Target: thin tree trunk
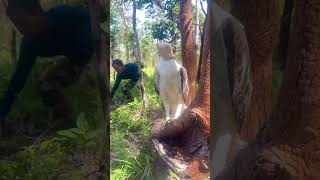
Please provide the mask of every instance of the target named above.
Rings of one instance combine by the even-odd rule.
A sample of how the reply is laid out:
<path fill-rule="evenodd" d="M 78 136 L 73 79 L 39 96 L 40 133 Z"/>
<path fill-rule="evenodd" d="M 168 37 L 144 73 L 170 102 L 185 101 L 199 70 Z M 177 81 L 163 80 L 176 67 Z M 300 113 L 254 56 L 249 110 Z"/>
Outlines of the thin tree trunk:
<path fill-rule="evenodd" d="M 106 35 L 102 33 L 99 23 L 101 12 L 97 11 L 102 9 L 100 0 L 88 0 L 89 7 L 89 11 L 91 16 L 91 20 L 93 39 L 94 44 L 97 45 L 95 49 L 95 54 L 92 56 L 96 63 L 97 72 L 98 86 L 100 93 L 100 97 L 102 105 L 101 104 L 105 124 L 103 140 L 101 151 L 101 157 L 99 167 L 99 173 L 100 171 L 99 179 L 104 179 L 109 178 L 110 174 L 109 156 L 110 144 L 109 134 L 110 130 L 110 113 L 109 109 L 110 105 L 109 79 L 110 71 L 109 57 L 110 53 L 109 54 L 110 48 L 110 44 L 106 44 Z M 108 12 L 107 19 L 109 19 L 110 15 Z"/>
<path fill-rule="evenodd" d="M 280 65 L 280 68 L 283 69 L 285 68 L 287 56 L 289 39 L 290 37 L 290 33 L 292 14 L 294 4 L 294 0 L 285 0 L 285 4 L 283 12 L 281 19 L 281 25 L 279 37 L 278 52 L 279 52 L 278 56 Z"/>
<path fill-rule="evenodd" d="M 204 41 L 205 32 L 205 28 L 207 20 L 207 19 L 206 17 L 203 28 L 203 33 L 201 35 L 200 54 L 198 67 L 197 76 L 197 82 L 201 81 L 200 80 L 201 71 L 202 61 L 203 52 L 202 54 L 203 51 Z"/>
<path fill-rule="evenodd" d="M 195 11 L 195 19 L 194 34 L 194 43 L 196 48 L 196 52 L 198 48 L 198 44 L 199 40 L 198 42 L 199 32 L 200 25 L 199 16 L 200 11 L 199 8 L 199 0 L 196 0 Z"/>
<path fill-rule="evenodd" d="M 251 106 L 249 112 L 249 116 L 241 130 L 241 135 L 247 142 L 255 139 L 257 133 L 264 122 L 270 118 L 272 107 L 272 51 L 275 45 L 278 28 L 278 19 L 277 15 L 278 10 L 277 6 L 278 4 L 276 0 L 260 1 L 252 0 L 248 1 L 242 0 L 233 0 L 231 11 L 233 15 L 241 21 L 245 28 L 250 50 L 250 57 L 252 64 L 252 79 L 253 83 L 252 100 Z"/>
<path fill-rule="evenodd" d="M 134 53 L 136 60 L 137 65 L 138 63 L 139 70 L 141 74 L 140 80 L 139 81 L 142 97 L 143 103 L 143 107 L 146 108 L 147 108 L 148 104 L 146 91 L 144 83 L 144 77 L 142 69 L 141 53 L 140 51 L 139 40 L 137 28 L 136 17 L 136 0 L 133 0 L 133 13 L 132 20 L 133 24 L 134 38 L 134 49 L 135 49 Z"/>
<path fill-rule="evenodd" d="M 182 65 L 186 68 L 188 75 L 189 84 L 190 92 L 187 101 L 188 106 L 194 98 L 195 94 L 195 82 L 197 70 L 196 56 L 196 52 L 194 43 L 193 39 L 192 20 L 192 7 L 191 0 L 181 0 L 180 3 L 180 21 L 181 43 Z"/>
<path fill-rule="evenodd" d="M 121 6 L 120 15 L 121 13 L 124 29 L 124 33 L 123 38 L 124 42 L 126 42 L 129 35 L 129 24 L 128 20 L 129 21 L 126 16 L 127 8 L 126 10 L 125 2 L 123 1 L 121 2 Z M 125 43 L 126 53 L 126 57 L 125 62 L 128 63 L 129 63 L 130 55 L 130 46 Z"/>
<path fill-rule="evenodd" d="M 318 13 L 320 6 L 317 0 L 303 0 L 301 1 L 295 0 L 295 11 L 293 21 L 293 27 L 290 41 L 288 58 L 290 62 L 287 66 L 284 73 L 284 80 L 281 89 L 277 107 L 273 114 L 272 120 L 267 122 L 260 131 L 255 142 L 250 145 L 239 154 L 232 165 L 216 178 L 216 180 L 272 180 L 276 179 L 283 180 L 316 180 L 320 179 L 319 155 L 320 141 L 320 77 L 318 72 L 320 67 L 319 44 L 320 46 L 320 17 Z"/>
<path fill-rule="evenodd" d="M 114 59 L 114 53 L 112 44 L 110 41 L 110 64 L 112 64 L 112 62 Z M 115 70 L 111 70 L 111 67 L 109 67 L 109 71 L 112 71 L 112 76 L 113 74 L 112 78 L 115 80 L 116 76 L 115 73 L 116 75 Z"/>
<path fill-rule="evenodd" d="M 126 46 L 126 58 L 125 62 L 128 63 L 129 63 L 130 55 L 130 47 L 128 46 Z"/>

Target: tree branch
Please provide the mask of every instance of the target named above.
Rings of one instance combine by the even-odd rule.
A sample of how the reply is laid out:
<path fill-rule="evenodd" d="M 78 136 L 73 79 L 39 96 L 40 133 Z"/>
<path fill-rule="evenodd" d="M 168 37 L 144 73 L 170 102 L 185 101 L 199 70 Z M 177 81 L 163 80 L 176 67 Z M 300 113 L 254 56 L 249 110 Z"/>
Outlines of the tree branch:
<path fill-rule="evenodd" d="M 201 9 L 205 16 L 207 16 L 207 14 L 204 8 L 202 1 L 200 0 L 201 8 Z"/>

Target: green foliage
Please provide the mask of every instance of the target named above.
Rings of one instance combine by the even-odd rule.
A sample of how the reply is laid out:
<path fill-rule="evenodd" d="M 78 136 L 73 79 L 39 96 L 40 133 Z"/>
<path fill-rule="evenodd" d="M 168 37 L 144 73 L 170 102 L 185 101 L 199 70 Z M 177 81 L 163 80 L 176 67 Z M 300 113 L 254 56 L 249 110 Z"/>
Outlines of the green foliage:
<path fill-rule="evenodd" d="M 56 119 L 52 119 L 51 112 L 52 107 L 48 107 L 43 104 L 37 90 L 40 77 L 44 74 L 44 69 L 48 69 L 55 65 L 57 58 L 38 58 L 38 59 L 29 76 L 25 86 L 15 102 L 9 115 L 6 122 L 9 132 L 8 138 L 0 140 L 0 180 L 23 179 L 23 180 L 78 179 L 89 179 L 86 175 L 96 168 L 101 157 L 100 152 L 103 125 L 100 99 L 96 83 L 96 69 L 89 66 L 80 77 L 79 81 L 63 90 L 68 102 L 74 111 L 80 117 L 69 124 L 74 124 L 75 128 L 64 130 L 61 126 L 64 122 L 59 124 Z M 10 48 L 10 38 L 11 28 L 7 21 L 5 16 L 0 16 L 0 22 L 5 25 L 0 27 L 0 98 L 4 95 L 8 85 L 16 66 L 15 61 L 11 59 Z M 78 5 L 82 3 L 82 0 L 61 0 L 57 1 L 41 0 L 44 9 L 48 9 L 57 5 L 66 4 Z M 108 22 L 101 25 L 106 30 L 108 30 Z M 20 45 L 20 33 L 16 43 Z"/>
<path fill-rule="evenodd" d="M 156 62 L 158 54 L 156 45 L 153 41 L 152 33 L 149 31 L 147 31 L 145 35 L 141 37 L 140 38 L 140 47 L 143 61 L 145 65 L 150 67 L 154 67 L 156 66 Z"/>
<path fill-rule="evenodd" d="M 173 22 L 167 19 L 166 19 L 154 24 L 152 24 L 150 28 L 151 28 L 152 34 L 154 39 L 156 39 L 160 41 L 172 42 L 173 40 L 178 39 L 179 35 L 178 29 L 177 28 L 175 22 Z"/>
<path fill-rule="evenodd" d="M 163 17 L 162 17 L 155 22 L 151 24 L 150 28 L 152 32 L 153 38 L 162 41 L 171 42 L 175 42 L 180 38 L 180 34 L 178 26 L 179 18 L 179 12 L 180 10 L 179 1 L 175 0 L 167 0 L 162 3 L 162 8 L 160 11 L 163 15 Z M 150 18 L 156 19 L 159 15 L 160 14 L 152 12 L 156 9 L 149 8 L 153 6 L 148 6 L 149 11 L 148 16 Z M 150 2 L 146 1 L 147 5 L 149 3 L 150 5 Z"/>
<path fill-rule="evenodd" d="M 23 148 L 23 150 L 14 155 L 11 160 L 0 160 L 0 179 L 6 180 L 17 179 L 32 180 L 53 179 L 57 178 L 68 163 L 63 159 L 65 155 L 65 148 L 60 145 L 55 139 L 50 139 L 52 140 L 47 140 L 38 145 L 33 145 Z"/>
<path fill-rule="evenodd" d="M 45 59 L 41 58 L 35 65 L 22 91 L 14 104 L 8 118 L 8 127 L 13 130 L 7 139 L 1 139 L 0 144 L 0 179 L 10 180 L 11 179 L 39 180 L 48 179 L 78 179 L 82 178 L 89 173 L 88 167 L 95 167 L 94 163 L 99 162 L 99 152 L 97 147 L 101 146 L 102 132 L 103 125 L 100 99 L 96 84 L 96 72 L 94 68 L 88 67 L 77 82 L 63 91 L 68 101 L 74 110 L 76 114 L 80 114 L 79 118 L 73 122 L 75 127 L 64 131 L 60 126 L 50 127 L 58 121 L 50 117 L 50 107 L 45 106 L 42 102 L 37 90 L 39 79 L 42 75 L 44 69 L 50 68 L 54 65 L 55 61 Z M 8 51 L 2 51 L 0 56 L 4 58 L 0 60 L 0 98 L 5 92 L 15 67 L 14 63 L 10 58 Z M 36 128 L 30 130 L 41 134 L 32 135 L 28 134 L 30 128 Z M 60 135 L 56 135 L 56 130 L 61 130 Z M 84 165 L 79 167 L 79 163 Z"/>
<path fill-rule="evenodd" d="M 47 138 L 37 143 L 24 147 L 18 152 L 12 155 L 7 159 L 0 160 L 0 179 L 10 180 L 13 179 L 36 180 L 49 179 L 47 180 L 60 179 L 80 179 L 86 176 L 88 169 L 98 163 L 100 157 L 98 149 L 101 147 L 102 129 L 93 129 L 89 124 L 89 122 L 82 113 L 77 120 L 77 127 L 71 129 L 58 131 L 56 137 Z M 79 163 L 83 165 L 79 167 Z"/>
<path fill-rule="evenodd" d="M 135 97 L 134 101 L 120 106 L 111 113 L 111 180 L 130 179 L 152 179 L 152 159 L 150 139 L 150 129 L 151 121 L 149 118 L 153 107 L 159 105 L 159 98 L 155 93 L 153 86 L 153 68 L 145 68 L 143 70 L 147 76 L 146 83 L 146 89 L 148 94 L 149 108 L 145 109 L 142 108 L 141 95 L 137 87 L 132 90 Z M 121 92 L 117 93 L 115 98 L 122 98 Z"/>
<path fill-rule="evenodd" d="M 97 143 L 99 139 L 102 135 L 103 133 L 103 129 L 94 129 L 90 128 L 89 122 L 85 119 L 85 115 L 83 113 L 79 115 L 77 122 L 77 127 L 66 130 L 58 131 L 57 133 L 59 136 L 59 140 L 63 143 L 67 145 L 73 145 L 82 148 L 91 148 L 96 147 Z"/>

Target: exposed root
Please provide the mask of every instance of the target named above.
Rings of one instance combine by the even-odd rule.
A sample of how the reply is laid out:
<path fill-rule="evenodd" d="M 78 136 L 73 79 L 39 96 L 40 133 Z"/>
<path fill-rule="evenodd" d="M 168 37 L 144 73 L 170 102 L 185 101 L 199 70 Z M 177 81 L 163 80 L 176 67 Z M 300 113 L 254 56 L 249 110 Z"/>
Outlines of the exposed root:
<path fill-rule="evenodd" d="M 155 118 L 153 124 L 152 130 L 152 134 L 154 138 L 153 143 L 157 152 L 167 165 L 178 175 L 183 178 L 200 179 L 205 179 L 209 177 L 209 160 L 208 137 L 210 131 L 205 128 L 206 121 L 201 118 L 206 118 L 206 114 L 199 109 L 193 108 L 189 108 L 177 119 L 168 122 L 163 125 L 162 120 L 163 116 L 159 116 L 162 115 L 158 113 L 151 115 Z"/>

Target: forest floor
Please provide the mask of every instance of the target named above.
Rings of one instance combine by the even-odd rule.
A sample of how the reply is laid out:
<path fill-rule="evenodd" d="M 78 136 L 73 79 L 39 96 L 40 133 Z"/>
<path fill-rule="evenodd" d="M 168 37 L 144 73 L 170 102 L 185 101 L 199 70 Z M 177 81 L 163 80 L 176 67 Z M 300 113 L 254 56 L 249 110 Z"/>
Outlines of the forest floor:
<path fill-rule="evenodd" d="M 143 70 L 147 76 L 145 84 L 148 97 L 148 106 L 147 110 L 142 107 L 141 95 L 139 90 L 136 86 L 132 91 L 135 98 L 133 102 L 126 102 L 121 92 L 122 91 L 117 92 L 114 99 L 114 107 L 112 107 L 113 111 L 111 113 L 111 137 L 110 135 L 111 143 L 111 180 L 134 179 L 146 179 L 144 180 L 154 179 L 154 173 L 157 172 L 167 173 L 163 176 L 170 179 L 178 179 L 173 172 L 169 170 L 167 166 L 157 157 L 153 149 L 150 133 L 152 122 L 156 117 L 154 116 L 164 116 L 164 110 L 162 109 L 160 97 L 155 93 L 153 85 L 153 68 L 146 68 Z M 111 77 L 111 86 L 115 80 Z"/>
<path fill-rule="evenodd" d="M 43 105 L 41 99 L 37 93 L 36 88 L 39 82 L 39 78 L 45 70 L 54 66 L 54 61 L 38 61 L 33 69 L 23 90 L 14 105 L 7 119 L 7 127 L 9 131 L 6 137 L 0 139 L 0 180 L 22 179 L 26 180 L 59 179 L 90 179 L 95 176 L 98 168 L 99 159 L 101 158 L 100 150 L 102 146 L 103 128 L 102 113 L 100 109 L 100 104 L 99 95 L 96 84 L 96 74 L 93 66 L 88 65 L 87 70 L 82 75 L 78 82 L 63 90 L 66 97 L 72 108 L 78 116 L 71 122 L 65 122 L 52 119 L 50 115 L 50 108 Z M 2 96 L 6 89 L 14 70 L 15 64 L 6 57 L 0 64 L 0 96 Z"/>

